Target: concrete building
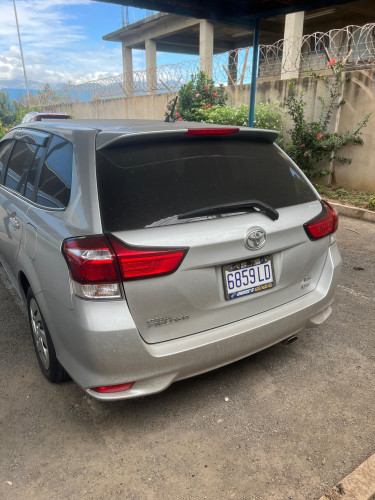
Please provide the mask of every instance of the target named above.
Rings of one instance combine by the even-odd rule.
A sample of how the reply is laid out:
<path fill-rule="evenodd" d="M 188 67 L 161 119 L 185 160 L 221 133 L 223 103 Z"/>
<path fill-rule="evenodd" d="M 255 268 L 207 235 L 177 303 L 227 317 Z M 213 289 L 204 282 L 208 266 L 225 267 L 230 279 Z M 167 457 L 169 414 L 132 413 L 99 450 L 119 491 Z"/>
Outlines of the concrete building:
<path fill-rule="evenodd" d="M 132 49 L 146 50 L 146 69 L 147 87 L 150 93 L 155 93 L 156 67 L 157 67 L 156 52 L 180 53 L 200 56 L 200 68 L 211 76 L 213 55 L 228 52 L 234 49 L 253 46 L 253 29 L 245 27 L 172 14 L 158 13 L 103 36 L 103 40 L 120 42 L 122 46 L 123 64 L 127 90 L 131 95 L 133 66 L 132 61 Z M 362 25 L 375 20 L 375 0 L 358 0 L 346 4 L 313 10 L 306 13 L 302 12 L 276 17 L 261 21 L 260 43 L 264 45 L 273 44 L 282 38 L 288 40 L 283 46 L 279 55 L 281 78 L 286 79 L 298 76 L 298 68 L 303 34 L 319 31 L 323 32 L 333 29 L 339 29 L 349 25 Z M 226 70 L 229 84 L 236 84 L 238 79 L 236 52 L 228 55 Z"/>

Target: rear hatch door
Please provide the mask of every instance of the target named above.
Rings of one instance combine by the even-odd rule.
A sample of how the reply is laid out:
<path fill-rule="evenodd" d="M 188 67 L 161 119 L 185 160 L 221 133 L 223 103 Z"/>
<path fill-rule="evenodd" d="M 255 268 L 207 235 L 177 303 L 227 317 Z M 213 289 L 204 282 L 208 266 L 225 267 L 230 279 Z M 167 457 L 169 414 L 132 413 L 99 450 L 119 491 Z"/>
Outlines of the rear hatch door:
<path fill-rule="evenodd" d="M 141 143 L 119 141 L 97 152 L 97 166 L 99 194 L 104 231 L 113 235 L 123 244 L 137 247 L 187 249 L 187 253 L 177 270 L 169 275 L 126 281 L 124 285 L 127 302 L 140 334 L 147 343 L 155 343 L 194 334 L 255 315 L 291 301 L 313 290 L 319 278 L 327 254 L 328 238 L 312 242 L 307 237 L 302 225 L 321 211 L 321 205 L 315 192 L 303 175 L 280 149 L 273 144 L 274 135 L 259 135 L 239 132 L 229 136 L 190 137 L 181 134 L 150 136 Z M 276 220 L 257 208 L 235 210 L 189 216 L 190 212 L 213 206 L 237 203 L 255 199 L 276 209 L 279 216 Z"/>

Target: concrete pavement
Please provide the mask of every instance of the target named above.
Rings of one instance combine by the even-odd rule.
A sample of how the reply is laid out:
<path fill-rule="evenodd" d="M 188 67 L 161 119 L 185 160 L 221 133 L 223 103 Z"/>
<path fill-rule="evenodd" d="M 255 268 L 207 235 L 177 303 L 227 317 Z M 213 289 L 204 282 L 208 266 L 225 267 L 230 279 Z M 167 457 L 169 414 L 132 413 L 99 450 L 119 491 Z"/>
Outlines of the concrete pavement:
<path fill-rule="evenodd" d="M 375 451 L 374 411 L 375 377 L 375 225 L 364 221 L 342 217 L 337 237 L 343 257 L 343 270 L 332 315 L 324 325 L 303 333 L 298 341 L 288 346 L 278 345 L 251 357 L 211 373 L 175 384 L 166 392 L 144 399 L 105 404 L 90 399 L 72 382 L 57 386 L 49 384 L 39 372 L 26 320 L 2 272 L 0 287 L 0 410 L 1 428 L 0 451 L 0 497 L 8 499 L 106 499 L 110 498 L 149 499 L 221 499 L 294 500 L 317 499 L 365 461 Z"/>

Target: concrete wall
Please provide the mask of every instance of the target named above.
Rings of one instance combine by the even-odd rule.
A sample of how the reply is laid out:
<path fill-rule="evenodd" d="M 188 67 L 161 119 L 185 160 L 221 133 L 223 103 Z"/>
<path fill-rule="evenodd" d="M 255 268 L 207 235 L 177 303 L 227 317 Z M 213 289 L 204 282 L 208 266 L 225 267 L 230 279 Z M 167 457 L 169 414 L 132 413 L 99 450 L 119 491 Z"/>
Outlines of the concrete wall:
<path fill-rule="evenodd" d="M 92 101 L 88 102 L 66 104 L 53 107 L 53 111 L 62 111 L 70 114 L 76 119 L 109 119 L 113 118 L 118 119 L 122 118 L 137 119 L 163 119 L 166 108 L 165 104 L 176 95 L 174 94 L 161 94 L 157 95 L 145 95 L 127 98 L 122 98 Z M 51 111 L 51 106 L 48 106 L 48 111 Z"/>
<path fill-rule="evenodd" d="M 366 114 L 372 113 L 369 121 L 367 125 L 362 131 L 363 145 L 359 145 L 347 146 L 343 151 L 344 155 L 353 159 L 351 165 L 335 165 L 335 169 L 334 182 L 338 185 L 342 185 L 348 187 L 353 187 L 362 190 L 370 190 L 375 191 L 375 69 L 371 70 L 364 70 L 351 73 L 351 81 L 345 85 L 344 96 L 345 104 L 341 109 L 341 113 L 339 125 L 339 132 L 344 132 L 348 130 L 353 130 Z"/>
<path fill-rule="evenodd" d="M 334 165 L 335 172 L 333 178 L 333 182 L 339 185 L 356 189 L 375 191 L 375 70 L 360 70 L 348 73 L 350 81 L 346 82 L 344 87 L 343 96 L 346 103 L 339 111 L 338 132 L 352 131 L 367 113 L 372 113 L 369 123 L 363 131 L 364 145 L 354 145 L 348 146 L 342 151 L 342 155 L 353 159 L 352 164 L 347 166 L 338 164 Z M 68 113 L 72 113 L 75 118 L 118 118 L 163 119 L 166 104 L 175 94 L 160 94 L 158 95 L 148 95 L 119 99 L 73 104 L 55 107 L 55 111 L 64 111 Z M 281 107 L 285 107 L 288 93 L 288 80 L 282 80 L 269 77 L 258 79 L 256 96 L 257 102 L 279 102 Z M 302 77 L 297 80 L 297 87 L 306 91 L 305 96 L 307 103 L 306 112 L 307 118 L 314 119 L 318 117 L 321 104 L 319 98 L 324 92 L 324 87 L 322 82 L 311 77 Z M 228 88 L 228 105 L 237 106 L 249 103 L 250 95 L 250 84 Z M 335 124 L 335 115 L 332 120 L 332 131 Z M 326 75 L 332 75 L 329 70 Z"/>

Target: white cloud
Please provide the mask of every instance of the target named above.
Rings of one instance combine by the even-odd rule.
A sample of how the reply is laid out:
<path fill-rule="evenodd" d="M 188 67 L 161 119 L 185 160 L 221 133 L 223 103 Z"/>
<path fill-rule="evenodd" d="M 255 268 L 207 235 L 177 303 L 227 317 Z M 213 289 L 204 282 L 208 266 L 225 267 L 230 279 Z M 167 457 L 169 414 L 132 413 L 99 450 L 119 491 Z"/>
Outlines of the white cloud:
<path fill-rule="evenodd" d="M 76 18 L 75 20 L 64 7 L 90 4 L 90 0 L 17 0 L 16 4 L 28 80 L 59 86 L 68 82 L 79 83 L 122 72 L 122 64 L 121 45 L 102 42 L 100 33 L 95 40 L 90 39 L 83 21 L 81 26 Z M 0 53 L 0 81 L 23 80 L 23 74 L 12 0 L 0 0 L 1 24 Z M 134 51 L 133 63 L 134 69 L 138 69 L 143 62 L 143 58 L 138 51 Z"/>

